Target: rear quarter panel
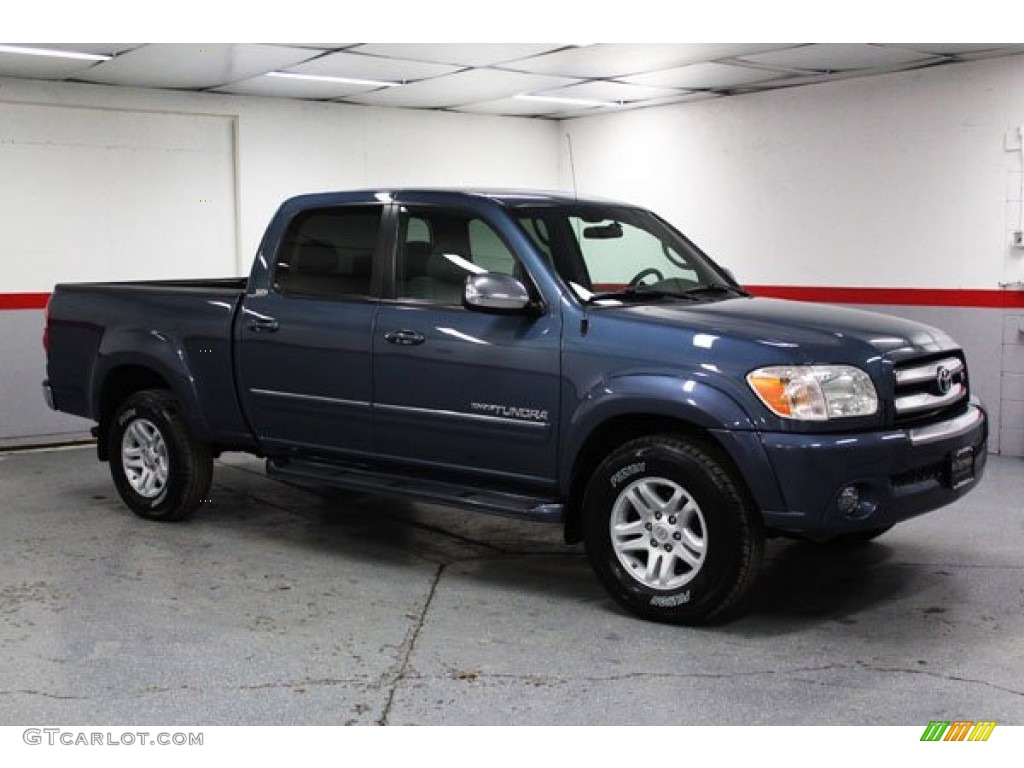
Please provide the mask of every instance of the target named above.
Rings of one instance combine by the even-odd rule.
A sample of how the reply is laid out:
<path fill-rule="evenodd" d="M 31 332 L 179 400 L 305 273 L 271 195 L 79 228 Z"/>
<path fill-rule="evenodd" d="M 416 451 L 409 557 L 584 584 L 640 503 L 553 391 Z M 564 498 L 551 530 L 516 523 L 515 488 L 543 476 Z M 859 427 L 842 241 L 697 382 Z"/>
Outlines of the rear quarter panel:
<path fill-rule="evenodd" d="M 50 342 L 47 369 L 57 408 L 99 421 L 104 385 L 125 366 L 140 366 L 156 373 L 167 383 L 181 405 L 183 415 L 201 440 L 224 443 L 247 443 L 251 438 L 238 404 L 232 365 L 232 325 L 242 290 L 233 288 L 135 284 L 58 285 L 50 304 Z"/>

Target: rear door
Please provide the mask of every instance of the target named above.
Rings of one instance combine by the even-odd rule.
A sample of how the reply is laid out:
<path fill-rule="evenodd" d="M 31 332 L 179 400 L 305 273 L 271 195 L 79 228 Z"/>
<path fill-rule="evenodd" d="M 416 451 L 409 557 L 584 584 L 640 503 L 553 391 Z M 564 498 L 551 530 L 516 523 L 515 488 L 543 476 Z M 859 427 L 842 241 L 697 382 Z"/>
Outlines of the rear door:
<path fill-rule="evenodd" d="M 559 393 L 561 320 L 556 308 L 510 315 L 491 314 L 465 309 L 461 301 L 466 276 L 483 270 L 514 274 L 532 288 L 531 279 L 500 233 L 500 227 L 478 211 L 451 206 L 401 204 L 397 209 L 397 232 L 392 296 L 381 303 L 373 339 L 375 448 L 381 454 L 420 464 L 549 486 L 555 479 Z"/>
<path fill-rule="evenodd" d="M 269 289 L 247 294 L 240 319 L 238 362 L 243 401 L 253 428 L 267 450 L 316 454 L 364 452 L 370 449 L 372 418 L 372 345 L 374 318 L 378 306 L 375 268 L 386 207 L 376 202 L 318 207 L 300 212 L 289 223 L 281 241 Z"/>

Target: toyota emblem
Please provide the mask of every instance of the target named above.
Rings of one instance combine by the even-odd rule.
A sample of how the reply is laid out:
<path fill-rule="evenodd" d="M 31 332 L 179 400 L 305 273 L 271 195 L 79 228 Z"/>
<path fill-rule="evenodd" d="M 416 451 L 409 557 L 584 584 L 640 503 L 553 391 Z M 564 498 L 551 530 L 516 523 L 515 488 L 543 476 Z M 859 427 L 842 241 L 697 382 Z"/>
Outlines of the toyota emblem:
<path fill-rule="evenodd" d="M 943 395 L 948 393 L 951 389 L 953 376 L 950 370 L 942 366 L 939 366 L 936 372 L 936 385 L 939 393 Z"/>

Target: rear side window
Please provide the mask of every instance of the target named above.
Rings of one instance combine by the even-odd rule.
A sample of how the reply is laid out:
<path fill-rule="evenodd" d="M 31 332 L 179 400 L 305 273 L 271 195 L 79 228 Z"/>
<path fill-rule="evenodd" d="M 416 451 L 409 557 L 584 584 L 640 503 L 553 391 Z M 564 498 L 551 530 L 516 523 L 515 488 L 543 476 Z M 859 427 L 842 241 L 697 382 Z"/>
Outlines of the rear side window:
<path fill-rule="evenodd" d="M 310 210 L 298 215 L 291 223 L 281 245 L 273 283 L 275 289 L 283 293 L 322 297 L 370 296 L 373 258 L 377 243 L 382 213 L 382 206 L 352 206 Z"/>

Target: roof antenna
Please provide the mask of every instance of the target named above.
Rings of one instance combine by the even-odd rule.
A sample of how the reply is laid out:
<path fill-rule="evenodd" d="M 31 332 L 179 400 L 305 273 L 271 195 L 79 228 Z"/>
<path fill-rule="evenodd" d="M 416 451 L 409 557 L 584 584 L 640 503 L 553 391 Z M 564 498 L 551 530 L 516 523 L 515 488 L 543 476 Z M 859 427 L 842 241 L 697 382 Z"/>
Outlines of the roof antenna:
<path fill-rule="evenodd" d="M 577 182 L 575 168 L 571 134 L 567 131 L 564 136 L 567 140 L 572 183 L 575 202 L 578 204 L 579 200 Z"/>
<path fill-rule="evenodd" d="M 575 167 L 571 135 L 567 130 L 565 137 L 567 141 L 572 182 L 573 187 L 574 201 L 578 207 L 579 201 L 578 190 Z M 580 320 L 580 335 L 585 336 L 589 333 L 590 323 L 586 307 L 584 302 L 584 308 Z M 580 227 L 578 216 L 575 217 L 576 239 L 580 239 L 579 225 Z"/>

